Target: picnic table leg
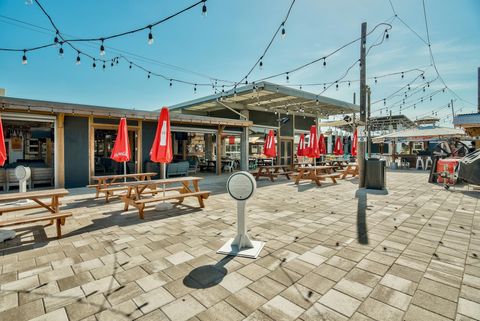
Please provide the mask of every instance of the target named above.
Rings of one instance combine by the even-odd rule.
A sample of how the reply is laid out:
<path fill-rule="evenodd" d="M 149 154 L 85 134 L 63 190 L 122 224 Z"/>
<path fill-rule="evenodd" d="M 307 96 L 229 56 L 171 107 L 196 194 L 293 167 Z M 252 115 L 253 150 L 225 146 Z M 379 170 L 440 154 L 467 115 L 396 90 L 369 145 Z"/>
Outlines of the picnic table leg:
<path fill-rule="evenodd" d="M 268 170 L 269 177 L 272 182 L 274 182 L 274 177 L 273 176 L 274 172 L 268 169 L 267 172 Z"/>
<path fill-rule="evenodd" d="M 205 207 L 204 202 L 203 196 L 199 195 L 200 196 L 197 196 L 198 201 L 201 208 L 203 208 Z M 195 192 L 199 192 L 200 191 L 199 186 L 199 185 L 198 181 L 193 181 L 193 184 Z"/>
<path fill-rule="evenodd" d="M 125 196 L 124 212 L 125 211 L 127 211 L 129 207 L 129 201 L 131 197 L 132 189 L 133 188 L 128 188 L 127 192 Z"/>
<path fill-rule="evenodd" d="M 290 177 L 288 173 L 289 170 L 288 167 L 286 172 L 285 168 L 286 167 L 282 168 L 283 172 L 284 172 L 287 179 L 290 180 Z"/>
<path fill-rule="evenodd" d="M 311 172 L 310 170 L 310 176 L 312 180 L 313 181 L 318 185 L 316 186 L 321 186 L 320 180 L 319 179 L 316 174 L 316 170 L 312 170 Z"/>
<path fill-rule="evenodd" d="M 263 172 L 263 167 L 260 166 L 258 169 L 257 173 L 256 174 L 255 179 L 258 181 L 261 175 L 262 170 Z"/>
<path fill-rule="evenodd" d="M 295 184 L 298 185 L 301 179 L 304 174 L 304 170 L 300 169 L 298 174 L 295 180 Z"/>
<path fill-rule="evenodd" d="M 144 219 L 144 211 L 145 205 L 143 204 L 141 204 L 138 206 L 139 214 L 140 219 Z"/>
<path fill-rule="evenodd" d="M 56 219 L 56 226 L 57 238 L 61 238 L 61 230 L 62 220 L 60 219 Z"/>

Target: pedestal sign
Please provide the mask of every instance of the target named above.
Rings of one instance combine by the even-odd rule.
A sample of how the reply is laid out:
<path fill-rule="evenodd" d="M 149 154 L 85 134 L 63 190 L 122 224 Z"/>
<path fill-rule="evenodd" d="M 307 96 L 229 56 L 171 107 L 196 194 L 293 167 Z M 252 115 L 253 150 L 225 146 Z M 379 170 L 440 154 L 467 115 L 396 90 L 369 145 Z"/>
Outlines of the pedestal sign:
<path fill-rule="evenodd" d="M 247 232 L 245 208 L 246 202 L 254 193 L 256 188 L 256 182 L 254 177 L 250 173 L 243 171 L 232 174 L 227 181 L 227 190 L 230 196 L 236 200 L 237 200 L 237 235 L 225 243 L 216 253 L 222 254 L 246 257 L 251 258 L 257 258 L 265 243 L 260 241 L 255 241 L 250 239 Z"/>

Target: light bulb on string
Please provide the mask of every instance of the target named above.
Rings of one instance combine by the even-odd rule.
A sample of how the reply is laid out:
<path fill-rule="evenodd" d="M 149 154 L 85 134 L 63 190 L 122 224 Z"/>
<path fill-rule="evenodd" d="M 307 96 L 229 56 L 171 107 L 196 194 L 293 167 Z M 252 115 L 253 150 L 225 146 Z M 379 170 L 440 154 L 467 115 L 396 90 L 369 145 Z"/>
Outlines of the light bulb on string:
<path fill-rule="evenodd" d="M 336 89 L 338 92 L 339 86 L 338 81 L 336 84 Z"/>
<path fill-rule="evenodd" d="M 378 81 L 376 77 L 374 79 L 375 83 L 379 82 Z"/>
<path fill-rule="evenodd" d="M 81 61 L 80 55 L 80 51 L 77 51 L 76 65 L 80 65 Z"/>
<path fill-rule="evenodd" d="M 148 72 L 148 74 L 147 78 L 150 79 L 151 75 L 151 72 Z"/>
<path fill-rule="evenodd" d="M 26 50 L 23 50 L 22 64 L 24 65 L 28 64 L 28 62 L 26 54 Z"/>
<path fill-rule="evenodd" d="M 197 84 L 195 84 L 194 87 L 194 94 L 196 94 L 197 90 Z"/>
<path fill-rule="evenodd" d="M 206 0 L 203 1 L 202 12 L 202 16 L 205 17 L 206 17 L 207 13 Z"/>
<path fill-rule="evenodd" d="M 422 75 L 422 79 L 425 80 L 425 76 L 423 72 Z"/>
<path fill-rule="evenodd" d="M 430 101 L 432 101 L 432 96 L 430 96 Z"/>
<path fill-rule="evenodd" d="M 401 72 L 401 77 L 403 80 L 404 76 L 404 72 Z"/>
<path fill-rule="evenodd" d="M 408 84 L 407 89 L 410 90 L 411 90 L 410 84 Z"/>
<path fill-rule="evenodd" d="M 286 82 L 289 83 L 289 74 L 287 71 L 286 76 Z"/>
<path fill-rule="evenodd" d="M 349 80 L 348 85 L 349 88 L 351 86 L 351 82 Z"/>
<path fill-rule="evenodd" d="M 385 38 L 388 39 L 389 39 L 389 34 L 387 29 L 385 29 Z"/>
<path fill-rule="evenodd" d="M 95 58 L 93 58 L 93 62 L 92 67 L 95 68 L 96 68 L 96 62 Z"/>
<path fill-rule="evenodd" d="M 326 59 L 324 56 L 323 61 L 323 67 L 327 67 L 326 66 L 327 62 L 326 64 Z"/>
<path fill-rule="evenodd" d="M 326 84 L 324 82 L 323 86 L 323 90 L 326 90 Z"/>
<path fill-rule="evenodd" d="M 104 40 L 102 39 L 101 39 L 100 54 L 100 56 L 104 56 L 105 54 Z"/>
<path fill-rule="evenodd" d="M 129 68 L 130 69 L 132 69 L 132 63 L 130 61 Z"/>
<path fill-rule="evenodd" d="M 59 55 L 62 59 L 64 55 L 63 43 L 60 44 L 59 53 Z"/>
<path fill-rule="evenodd" d="M 282 23 L 282 28 L 281 33 L 282 39 L 285 39 L 286 35 L 286 31 L 284 26 L 285 22 Z"/>
<path fill-rule="evenodd" d="M 169 86 L 170 87 L 172 87 L 173 86 L 172 79 L 170 79 Z"/>
<path fill-rule="evenodd" d="M 58 39 L 59 33 L 57 29 L 56 34 L 54 38 L 54 42 L 58 47 L 59 41 L 59 37 Z"/>
<path fill-rule="evenodd" d="M 384 106 L 386 106 L 386 99 L 384 99 L 383 102 L 384 102 Z"/>
<path fill-rule="evenodd" d="M 104 60 L 102 68 L 103 70 L 104 71 L 106 67 L 105 62 Z"/>
<path fill-rule="evenodd" d="M 445 92 L 445 88 L 443 88 L 442 90 L 443 94 Z"/>
<path fill-rule="evenodd" d="M 111 67 L 113 67 L 114 66 L 113 59 L 111 62 Z"/>
<path fill-rule="evenodd" d="M 154 40 L 152 32 L 152 26 L 147 27 L 149 28 L 148 40 L 148 44 L 151 45 L 153 44 Z"/>

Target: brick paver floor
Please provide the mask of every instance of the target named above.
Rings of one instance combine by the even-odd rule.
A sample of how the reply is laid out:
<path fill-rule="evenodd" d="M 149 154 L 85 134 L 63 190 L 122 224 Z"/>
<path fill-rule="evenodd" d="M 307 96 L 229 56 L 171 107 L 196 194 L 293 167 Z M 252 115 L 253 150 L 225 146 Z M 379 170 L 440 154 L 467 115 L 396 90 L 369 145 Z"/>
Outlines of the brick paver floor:
<path fill-rule="evenodd" d="M 320 188 L 307 183 L 298 187 L 283 178 L 274 183 L 260 181 L 255 197 L 247 204 L 249 232 L 253 238 L 267 242 L 258 260 L 217 255 L 216 250 L 235 233 L 236 205 L 224 191 L 224 178 L 202 187 L 218 191 L 207 200 L 205 209 L 199 210 L 194 199 L 168 212 L 146 211 L 145 220 L 140 220 L 134 210 L 125 213 L 118 199 L 106 205 L 102 199 L 95 200 L 83 190 L 75 191 L 64 200 L 64 207 L 73 210 L 74 217 L 67 220 L 62 239 L 56 241 L 54 227 L 18 227 L 18 238 L 0 246 L 0 320 L 202 320 L 380 320 L 456 320 L 480 320 L 480 193 L 463 189 L 446 191 L 440 186 L 428 184 L 425 172 L 388 172 L 388 194 L 358 191 L 356 179 L 340 180 L 338 186 L 327 182 Z"/>

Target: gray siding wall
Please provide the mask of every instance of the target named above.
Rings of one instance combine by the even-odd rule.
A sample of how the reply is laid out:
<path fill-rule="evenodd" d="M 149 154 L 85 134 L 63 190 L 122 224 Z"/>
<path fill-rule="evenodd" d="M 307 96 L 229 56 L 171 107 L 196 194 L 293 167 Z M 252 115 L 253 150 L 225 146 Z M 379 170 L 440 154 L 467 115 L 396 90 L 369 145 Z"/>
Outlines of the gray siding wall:
<path fill-rule="evenodd" d="M 65 188 L 84 187 L 89 183 L 88 179 L 89 175 L 89 165 L 88 148 L 89 144 L 88 139 L 88 118 L 82 117 L 75 117 L 67 116 L 64 120 L 64 148 Z"/>
<path fill-rule="evenodd" d="M 150 122 L 144 121 L 142 124 L 142 164 L 144 165 L 146 161 L 150 161 L 150 153 L 149 155 L 154 140 L 156 129 L 157 122 Z"/>

